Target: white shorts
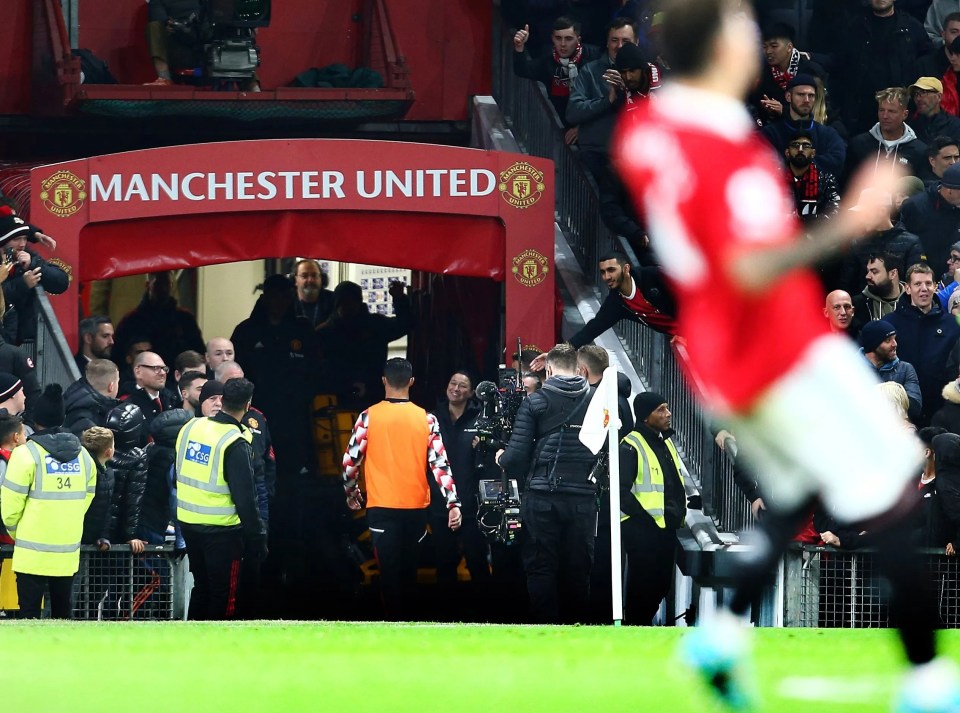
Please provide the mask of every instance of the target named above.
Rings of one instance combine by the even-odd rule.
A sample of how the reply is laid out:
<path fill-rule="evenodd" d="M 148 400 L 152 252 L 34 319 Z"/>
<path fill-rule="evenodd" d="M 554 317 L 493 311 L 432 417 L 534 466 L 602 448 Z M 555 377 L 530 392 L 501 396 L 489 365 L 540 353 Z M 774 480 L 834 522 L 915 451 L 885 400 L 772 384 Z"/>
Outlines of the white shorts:
<path fill-rule="evenodd" d="M 796 366 L 773 385 L 749 412 L 730 415 L 731 430 L 741 446 L 740 452 L 752 468 L 770 505 L 779 510 L 793 509 L 817 494 L 832 515 L 842 522 L 853 523 L 883 514 L 898 502 L 910 481 L 918 477 L 923 463 L 920 440 L 905 428 L 894 408 L 876 387 L 879 382 L 848 338 L 829 334 L 812 342 Z"/>

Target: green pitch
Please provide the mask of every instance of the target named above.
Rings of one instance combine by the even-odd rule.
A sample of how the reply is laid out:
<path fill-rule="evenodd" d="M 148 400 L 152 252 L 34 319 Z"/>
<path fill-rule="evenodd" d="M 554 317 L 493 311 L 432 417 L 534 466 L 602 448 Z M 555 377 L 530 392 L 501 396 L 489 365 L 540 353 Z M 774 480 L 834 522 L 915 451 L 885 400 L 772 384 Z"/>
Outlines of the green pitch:
<path fill-rule="evenodd" d="M 675 662 L 674 651 L 683 630 L 598 627 L 508 627 L 461 625 L 407 625 L 327 623 L 158 624 L 11 622 L 0 624 L 0 688 L 3 710 L 17 713 L 150 712 L 324 711 L 341 712 L 443 711 L 607 713 L 613 711 L 717 711 L 697 682 Z M 893 631 L 764 629 L 755 631 L 755 665 L 766 712 L 813 711 L 861 713 L 887 710 L 903 664 Z M 942 634 L 943 651 L 960 659 L 960 634 Z"/>

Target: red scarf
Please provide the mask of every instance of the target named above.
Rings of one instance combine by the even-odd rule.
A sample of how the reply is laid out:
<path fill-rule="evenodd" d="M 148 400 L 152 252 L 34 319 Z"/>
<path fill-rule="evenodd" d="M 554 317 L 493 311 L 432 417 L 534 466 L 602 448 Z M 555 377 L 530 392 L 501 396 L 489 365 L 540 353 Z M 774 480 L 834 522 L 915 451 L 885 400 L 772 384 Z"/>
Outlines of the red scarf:
<path fill-rule="evenodd" d="M 791 53 L 790 60 L 786 71 L 782 71 L 779 67 L 774 65 L 770 67 L 773 78 L 780 88 L 786 90 L 789 81 L 798 73 L 800 58 L 800 52 L 795 47 Z"/>
<path fill-rule="evenodd" d="M 788 166 L 787 173 L 788 186 L 794 191 L 795 198 L 795 211 L 797 215 L 810 217 L 815 215 L 819 189 L 818 181 L 819 177 L 818 170 L 815 164 L 811 163 L 807 171 L 802 176 L 796 177 Z M 813 210 L 809 210 L 802 204 L 813 204 Z"/>
<path fill-rule="evenodd" d="M 549 92 L 551 96 L 569 96 L 572 83 L 577 75 L 577 70 L 581 61 L 583 48 L 582 44 L 577 46 L 575 54 L 564 62 L 555 48 L 553 51 L 553 60 L 556 66 Z"/>
<path fill-rule="evenodd" d="M 952 116 L 956 116 L 960 115 L 960 95 L 957 88 L 957 74 L 948 66 L 942 78 L 943 91 L 941 103 L 941 109 Z"/>

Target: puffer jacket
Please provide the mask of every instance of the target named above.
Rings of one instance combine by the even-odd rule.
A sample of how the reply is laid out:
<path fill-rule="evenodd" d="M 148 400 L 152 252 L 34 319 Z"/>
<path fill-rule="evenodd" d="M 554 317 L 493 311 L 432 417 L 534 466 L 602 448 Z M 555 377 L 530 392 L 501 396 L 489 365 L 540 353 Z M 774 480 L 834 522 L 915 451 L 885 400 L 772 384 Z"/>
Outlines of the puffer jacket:
<path fill-rule="evenodd" d="M 146 481 L 140 511 L 140 528 L 154 534 L 164 533 L 171 522 L 175 520 L 175 502 L 173 498 L 175 485 L 175 477 L 171 478 L 171 471 L 176 459 L 176 439 L 181 429 L 192 417 L 185 409 L 171 409 L 156 416 L 149 427 L 154 442 L 147 447 L 147 468 Z"/>
<path fill-rule="evenodd" d="M 499 462 L 508 476 L 527 483 L 526 488 L 532 490 L 584 495 L 595 493 L 595 486 L 587 480 L 597 457 L 579 441 L 579 434 L 591 391 L 585 378 L 577 376 L 555 376 L 548 378 L 542 389 L 527 397 L 518 410 L 511 438 Z"/>
<path fill-rule="evenodd" d="M 76 382 L 69 386 L 63 394 L 65 413 L 64 429 L 79 436 L 83 431 L 94 426 L 104 426 L 108 412 L 120 403 L 117 399 L 102 395 L 91 386 L 84 376 Z"/>
<path fill-rule="evenodd" d="M 110 507 L 109 524 L 110 540 L 114 543 L 128 542 L 136 537 L 140 520 L 142 503 L 146 485 L 147 473 L 147 457 L 143 448 L 135 447 L 125 452 L 117 451 L 113 459 L 107 463 L 112 469 L 114 477 L 114 489 Z"/>

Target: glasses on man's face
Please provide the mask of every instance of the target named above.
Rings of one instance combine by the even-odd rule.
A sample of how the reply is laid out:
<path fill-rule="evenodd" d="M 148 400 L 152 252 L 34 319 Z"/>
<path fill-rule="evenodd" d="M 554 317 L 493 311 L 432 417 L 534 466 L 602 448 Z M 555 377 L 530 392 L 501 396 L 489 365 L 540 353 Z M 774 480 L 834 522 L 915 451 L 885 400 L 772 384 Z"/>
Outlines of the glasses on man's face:
<path fill-rule="evenodd" d="M 947 262 L 960 262 L 960 255 L 954 254 L 950 254 L 948 258 L 947 257 Z"/>
<path fill-rule="evenodd" d="M 796 150 L 811 150 L 814 148 L 812 143 L 806 142 L 792 142 L 788 144 L 789 148 Z"/>
<path fill-rule="evenodd" d="M 165 374 L 169 372 L 169 367 L 162 365 L 153 365 L 141 364 L 140 367 L 152 370 L 153 372 L 158 374 L 161 373 Z"/>

